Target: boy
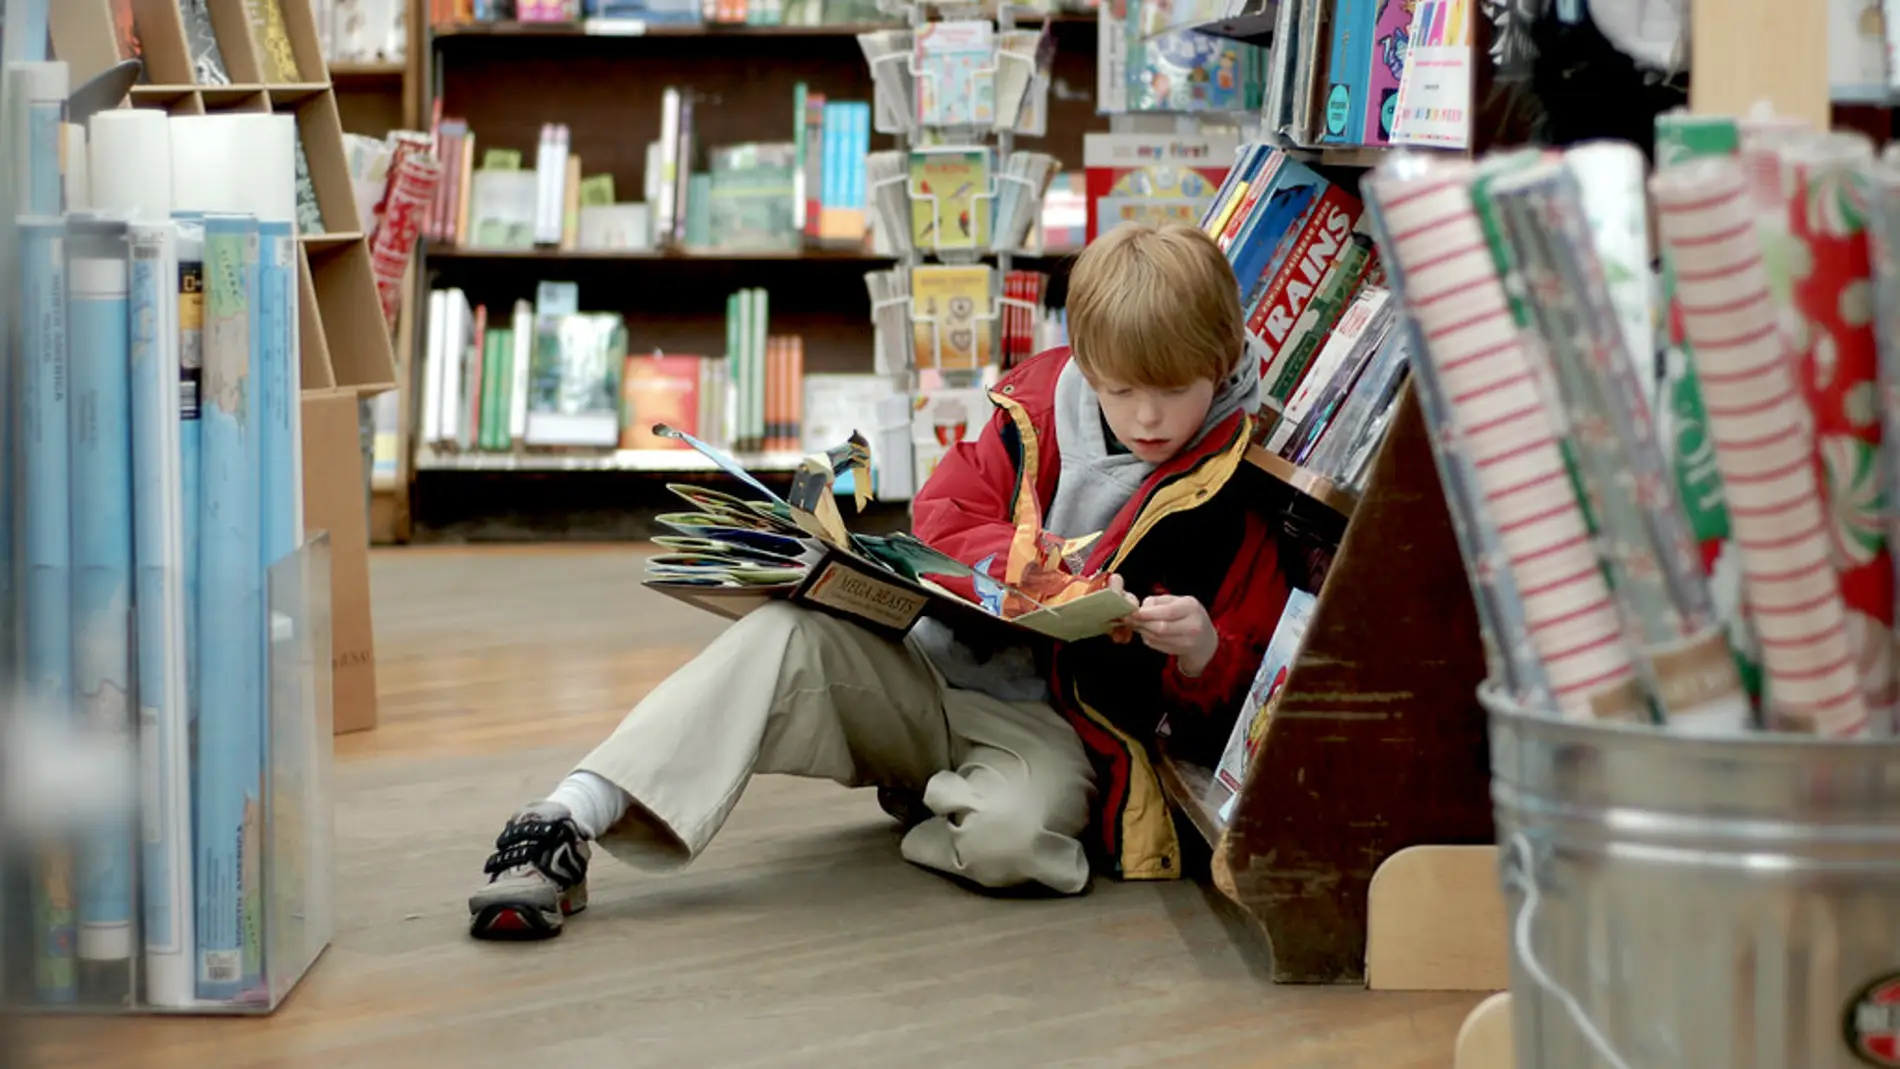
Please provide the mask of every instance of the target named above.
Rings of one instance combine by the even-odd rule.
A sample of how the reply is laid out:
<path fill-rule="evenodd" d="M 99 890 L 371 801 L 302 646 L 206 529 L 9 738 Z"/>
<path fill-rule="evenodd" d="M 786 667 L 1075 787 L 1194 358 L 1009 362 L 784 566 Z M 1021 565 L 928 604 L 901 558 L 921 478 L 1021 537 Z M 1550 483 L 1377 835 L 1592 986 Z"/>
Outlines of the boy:
<path fill-rule="evenodd" d="M 529 805 L 508 822 L 485 869 L 490 881 L 470 898 L 471 932 L 479 938 L 538 938 L 560 933 L 565 917 L 583 908 L 590 840 L 632 864 L 653 869 L 681 866 L 704 850 L 754 773 L 780 772 L 879 787 L 880 803 L 908 826 L 900 850 L 907 860 L 988 889 L 1033 884 L 1064 895 L 1085 890 L 1094 857 L 1120 878 L 1171 878 L 1180 868 L 1172 821 L 1144 747 L 1165 711 L 1175 735 L 1236 711 L 1286 599 L 1272 533 L 1231 477 L 1244 458 L 1257 391 L 1258 360 L 1246 351 L 1236 278 L 1216 245 L 1195 227 L 1124 225 L 1099 238 L 1077 258 L 1067 299 L 1072 349 L 1047 351 L 1008 374 L 990 394 L 998 409 L 977 441 L 956 445 L 913 501 L 914 533 L 964 563 L 992 558 L 999 577 L 1021 530 L 1072 539 L 1099 532 L 1078 575 L 1110 571 L 1131 602 L 1128 634 L 1061 645 L 1045 658 L 1026 648 L 972 650 L 935 621 L 923 620 L 899 643 L 827 615 L 779 602 L 749 614 L 651 692 L 548 799 Z M 1213 721 L 1207 731 L 1222 738 L 1230 725 Z"/>

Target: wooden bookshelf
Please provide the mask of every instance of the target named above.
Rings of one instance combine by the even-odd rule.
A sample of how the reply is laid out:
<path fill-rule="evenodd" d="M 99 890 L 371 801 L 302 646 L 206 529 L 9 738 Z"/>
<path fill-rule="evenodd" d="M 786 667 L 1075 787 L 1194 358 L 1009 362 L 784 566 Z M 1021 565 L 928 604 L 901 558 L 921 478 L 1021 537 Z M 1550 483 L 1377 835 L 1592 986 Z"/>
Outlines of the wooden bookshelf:
<path fill-rule="evenodd" d="M 407 81 L 426 86 L 416 122 L 435 112 L 467 120 L 481 150 L 508 146 L 531 157 L 543 122 L 566 122 L 586 175 L 611 174 L 621 201 L 639 200 L 644 185 L 646 144 L 660 135 L 661 94 L 668 85 L 694 89 L 697 152 L 709 146 L 793 139 L 793 84 L 800 81 L 833 100 L 873 100 L 872 79 L 855 38 L 858 33 L 906 27 L 903 21 L 809 25 L 708 24 L 681 26 L 608 21 L 557 23 L 492 22 L 446 26 L 412 34 L 420 43 Z M 405 384 L 413 383 L 427 343 L 417 306 L 432 290 L 454 285 L 491 311 L 532 295 L 542 279 L 575 282 L 584 309 L 622 314 L 632 350 L 717 355 L 725 350 L 726 295 L 743 287 L 762 286 L 770 293 L 771 331 L 803 336 L 807 372 L 869 372 L 873 369 L 871 308 L 862 276 L 893 261 L 862 248 L 807 247 L 795 252 L 503 249 L 461 248 L 425 241 L 398 346 Z M 405 386 L 399 484 L 384 529 L 403 540 L 434 511 L 414 512 L 425 499 L 441 503 L 446 495 L 489 495 L 503 511 L 527 474 L 549 477 L 580 471 L 637 475 L 696 471 L 691 459 L 629 462 L 622 453 L 584 459 L 515 453 L 488 460 L 429 450 L 410 440 L 419 390 Z M 1052 153 L 1069 172 L 1081 171 L 1083 133 L 1108 129 L 1108 119 L 1094 114 L 1095 14 L 1064 12 L 1050 18 L 1058 44 L 1051 79 L 1069 90 L 1048 97 L 1048 138 L 1019 138 L 1018 147 Z M 1062 258 L 1017 256 L 1015 262 L 1060 274 Z M 411 27 L 426 26 L 426 5 L 412 4 Z M 1017 8 L 1018 25 L 1035 26 L 1043 16 Z M 872 132 L 872 151 L 890 147 L 890 138 Z"/>
<path fill-rule="evenodd" d="M 1254 467 L 1348 517 L 1299 652 L 1226 827 L 1208 803 L 1209 772 L 1200 753 L 1164 752 L 1158 767 L 1164 791 L 1211 848 L 1212 881 L 1271 949 L 1273 979 L 1288 983 L 1360 983 L 1366 979 L 1369 889 L 1382 863 L 1407 847 L 1488 844 L 1492 838 L 1486 727 L 1475 691 L 1485 672 L 1478 623 L 1418 405 L 1407 386 L 1360 498 L 1344 500 L 1284 462 L 1255 450 Z"/>

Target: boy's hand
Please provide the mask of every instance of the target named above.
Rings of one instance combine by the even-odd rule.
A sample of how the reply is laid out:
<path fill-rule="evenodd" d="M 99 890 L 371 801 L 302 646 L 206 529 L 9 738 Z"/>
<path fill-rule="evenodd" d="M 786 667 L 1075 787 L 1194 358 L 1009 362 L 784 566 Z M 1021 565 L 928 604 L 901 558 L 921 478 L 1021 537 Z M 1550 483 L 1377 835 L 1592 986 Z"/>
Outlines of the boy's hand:
<path fill-rule="evenodd" d="M 1200 675 L 1218 650 L 1218 634 L 1206 610 L 1196 598 L 1167 595 L 1156 595 L 1143 600 L 1129 621 L 1148 647 L 1175 657 L 1182 674 L 1191 677 Z"/>

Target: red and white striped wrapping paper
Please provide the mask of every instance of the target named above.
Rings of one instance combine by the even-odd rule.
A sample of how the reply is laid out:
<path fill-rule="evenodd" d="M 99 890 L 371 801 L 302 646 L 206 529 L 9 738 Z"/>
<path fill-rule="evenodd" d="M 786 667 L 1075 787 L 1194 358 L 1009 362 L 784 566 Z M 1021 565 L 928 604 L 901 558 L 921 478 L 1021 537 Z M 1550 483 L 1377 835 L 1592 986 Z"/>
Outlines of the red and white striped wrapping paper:
<path fill-rule="evenodd" d="M 1868 723 L 1838 584 L 1829 553 L 1823 502 L 1810 456 L 1808 418 L 1797 386 L 1787 340 L 1779 327 L 1741 164 L 1730 158 L 1708 158 L 1660 172 L 1651 180 L 1662 234 L 1675 259 L 1684 329 L 1690 340 L 1736 541 L 1741 551 L 1747 599 L 1762 648 L 1772 718 L 1835 738 L 1861 734 Z"/>
<path fill-rule="evenodd" d="M 395 329 L 401 302 L 402 279 L 410 262 L 419 232 L 430 210 L 442 173 L 441 165 L 431 156 L 416 151 L 402 155 L 393 168 L 389 180 L 389 191 L 370 247 L 373 273 L 389 330 Z"/>
<path fill-rule="evenodd" d="M 1553 696 L 1566 718 L 1627 718 L 1639 712 L 1631 654 L 1561 452 L 1558 430 L 1512 316 L 1469 193 L 1476 167 L 1458 162 L 1406 181 L 1379 176 L 1367 182 L 1367 192 L 1381 207 L 1396 263 L 1406 279 L 1405 297 L 1451 410 L 1451 417 L 1470 452 L 1484 509 L 1521 598 L 1528 642 L 1544 667 Z"/>

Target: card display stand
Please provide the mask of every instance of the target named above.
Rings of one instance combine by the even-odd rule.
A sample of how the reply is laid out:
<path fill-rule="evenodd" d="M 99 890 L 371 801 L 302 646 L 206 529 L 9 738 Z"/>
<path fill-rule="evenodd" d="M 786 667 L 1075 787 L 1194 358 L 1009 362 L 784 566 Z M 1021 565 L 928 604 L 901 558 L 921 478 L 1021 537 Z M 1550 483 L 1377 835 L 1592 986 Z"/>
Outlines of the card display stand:
<path fill-rule="evenodd" d="M 130 0 L 147 78 L 131 91 L 129 105 L 188 115 L 241 111 L 294 115 L 323 227 L 322 232 L 299 232 L 299 270 L 302 379 L 304 389 L 348 389 L 365 398 L 396 387 L 392 345 L 375 285 L 367 236 L 361 231 L 348 170 L 338 106 L 320 47 L 314 12 L 308 0 L 280 0 L 289 41 L 303 79 L 292 84 L 266 81 L 260 43 L 246 14 L 246 0 L 205 0 L 230 84 L 202 84 L 196 77 L 178 0 Z M 60 0 L 50 8 L 54 55 L 69 64 L 75 85 L 120 62 L 110 0 Z"/>
<path fill-rule="evenodd" d="M 145 959 L 137 953 L 123 968 L 81 961 L 79 1000 L 50 1004 L 39 999 L 34 980 L 35 955 L 27 952 L 8 958 L 13 971 L 4 977 L 5 1004 L 8 1012 L 264 1015 L 276 1010 L 309 972 L 333 938 L 332 675 L 329 533 L 318 532 L 269 571 L 267 596 L 272 630 L 266 698 L 265 759 L 262 792 L 256 810 L 259 858 L 255 871 L 258 914 L 254 919 L 261 982 L 236 1001 L 200 1001 L 179 1005 L 155 1005 L 146 997 Z M 19 945 L 37 945 L 33 911 L 25 901 L 14 901 L 5 911 Z M 32 897 L 29 887 L 13 884 L 0 898 Z M 142 948 L 145 938 L 134 923 L 133 946 Z"/>
<path fill-rule="evenodd" d="M 1271 947 L 1273 980 L 1283 983 L 1361 983 L 1367 981 L 1369 902 L 1380 867 L 1409 847 L 1482 846 L 1493 842 L 1485 717 L 1475 697 L 1486 670 L 1480 632 L 1416 398 L 1407 386 L 1361 496 L 1352 497 L 1257 460 L 1255 465 L 1349 516 L 1298 655 L 1225 827 L 1206 801 L 1210 772 L 1164 755 L 1160 765 L 1164 789 L 1212 848 L 1212 881 Z M 1429 899 L 1436 865 L 1396 861 L 1378 880 L 1382 897 Z M 1480 906 L 1465 911 L 1480 932 L 1486 911 Z M 1416 924 L 1449 923 L 1451 919 L 1417 915 Z M 1462 873 L 1482 870 L 1467 856 Z"/>
<path fill-rule="evenodd" d="M 987 212 L 989 241 L 964 245 L 894 243 L 902 249 L 895 270 L 905 276 L 902 295 L 873 300 L 872 315 L 878 353 L 909 352 L 908 368 L 881 367 L 880 371 L 907 376 L 912 393 L 920 389 L 919 370 L 933 369 L 946 374 L 946 386 L 974 385 L 989 367 L 1000 364 L 1002 325 L 1006 308 L 1013 303 L 1033 312 L 1029 303 L 1003 296 L 1012 255 L 1034 255 L 1034 249 L 995 248 L 996 207 L 1006 184 L 1015 183 L 1029 202 L 1039 204 L 1043 190 L 1021 176 L 1004 173 L 1017 135 L 1040 136 L 1046 132 L 1050 77 L 1037 71 L 1037 56 L 1003 46 L 1002 35 L 1016 31 L 1011 4 L 998 5 L 990 61 L 964 70 L 966 99 L 976 99 L 979 81 L 989 79 L 993 101 L 1008 69 L 1018 73 L 1026 86 L 1015 122 L 1000 126 L 995 121 L 941 125 L 920 122 L 922 101 L 941 98 L 933 81 L 937 72 L 920 69 L 914 48 L 882 54 L 869 61 L 873 84 L 873 129 L 898 138 L 900 148 L 912 154 L 981 149 L 989 153 L 984 186 L 967 197 L 970 212 Z M 987 295 L 949 317 L 916 313 L 913 269 L 923 265 L 927 256 L 946 266 L 985 264 L 993 256 Z M 937 194 L 913 190 L 908 160 L 904 173 L 872 182 L 871 203 L 897 202 L 905 227 L 921 208 L 932 217 L 931 235 L 941 235 L 944 211 Z M 909 14 L 913 35 L 929 24 L 927 2 L 886 5 L 887 10 Z M 963 331 L 966 327 L 977 336 L 970 345 L 945 344 L 945 331 Z M 893 331 L 903 331 L 902 340 L 891 345 Z M 963 303 L 961 293 L 951 302 Z"/>

